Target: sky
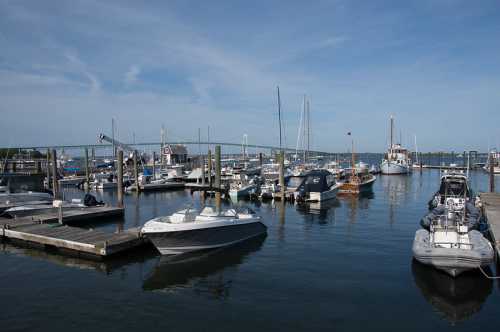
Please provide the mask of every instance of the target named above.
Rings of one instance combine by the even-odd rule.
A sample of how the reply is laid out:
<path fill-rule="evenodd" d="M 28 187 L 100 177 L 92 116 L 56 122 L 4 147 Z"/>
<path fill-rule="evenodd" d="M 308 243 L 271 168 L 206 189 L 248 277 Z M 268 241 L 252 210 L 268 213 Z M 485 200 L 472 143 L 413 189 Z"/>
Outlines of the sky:
<path fill-rule="evenodd" d="M 304 94 L 310 99 L 311 148 L 331 152 L 344 152 L 350 150 L 350 131 L 358 152 L 382 152 L 388 147 L 389 115 L 395 117 L 397 138 L 413 150 L 416 137 L 419 151 L 443 151 L 486 150 L 500 144 L 500 1 L 402 1 L 113 1 L 0 1 L 0 146 L 65 145 L 95 143 L 100 132 L 111 134 L 111 119 L 116 118 L 118 138 L 124 141 L 159 141 L 162 123 L 167 130 L 167 140 L 197 140 L 199 127 L 204 139 L 210 126 L 211 140 L 240 143 L 247 134 L 249 144 L 279 145 L 277 85 L 280 89 L 285 143 L 295 148 Z"/>

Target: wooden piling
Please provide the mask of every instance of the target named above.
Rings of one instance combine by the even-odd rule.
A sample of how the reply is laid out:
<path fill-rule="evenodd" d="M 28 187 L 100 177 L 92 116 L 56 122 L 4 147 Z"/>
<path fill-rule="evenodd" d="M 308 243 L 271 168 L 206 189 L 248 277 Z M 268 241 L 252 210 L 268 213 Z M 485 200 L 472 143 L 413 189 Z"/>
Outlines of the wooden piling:
<path fill-rule="evenodd" d="M 51 150 L 47 149 L 46 158 L 47 158 L 46 163 L 46 167 L 47 185 L 47 189 L 50 189 L 51 187 L 51 173 L 50 168 L 51 156 L 50 151 Z"/>
<path fill-rule="evenodd" d="M 118 152 L 117 169 L 117 193 L 118 207 L 123 208 L 123 150 L 120 149 Z"/>
<path fill-rule="evenodd" d="M 284 151 L 282 151 L 279 156 L 279 177 L 280 191 L 281 197 L 284 201 L 285 197 L 285 188 L 284 169 L 284 162 L 285 156 Z"/>
<path fill-rule="evenodd" d="M 16 173 L 17 171 L 17 160 L 12 160 L 11 165 L 11 169 L 12 173 Z"/>
<path fill-rule="evenodd" d="M 263 156 L 261 152 L 259 154 L 259 164 L 261 168 L 263 164 Z"/>
<path fill-rule="evenodd" d="M 494 167 L 494 163 L 490 162 L 489 169 L 489 176 L 490 192 L 495 192 L 495 186 Z"/>
<path fill-rule="evenodd" d="M 90 186 L 90 177 L 89 164 L 89 160 L 88 149 L 86 146 L 85 151 L 85 186 L 87 191 Z"/>
<path fill-rule="evenodd" d="M 152 155 L 153 159 L 153 180 L 156 180 L 156 153 L 157 152 L 153 151 L 153 157 Z"/>
<path fill-rule="evenodd" d="M 208 158 L 207 162 L 208 170 L 208 175 L 209 187 L 211 190 L 212 186 L 212 158 L 211 151 L 209 148 L 208 151 L 207 158 Z"/>
<path fill-rule="evenodd" d="M 217 211 L 221 211 L 221 191 L 220 193 L 221 185 L 221 148 L 218 144 L 215 148 L 215 185 L 217 189 L 215 194 L 216 202 L 216 209 Z"/>
<path fill-rule="evenodd" d="M 201 182 L 202 186 L 205 186 L 205 166 L 204 157 L 202 156 L 200 156 L 200 160 L 201 166 L 200 164 L 201 172 Z"/>
<path fill-rule="evenodd" d="M 59 191 L 58 174 L 57 169 L 57 154 L 55 149 L 52 149 L 51 154 L 52 168 L 52 186 L 53 194 L 55 199 L 59 199 L 60 198 Z"/>
<path fill-rule="evenodd" d="M 133 155 L 134 176 L 135 184 L 137 193 L 140 192 L 140 187 L 138 177 L 138 169 L 137 154 L 137 150 L 134 150 Z"/>

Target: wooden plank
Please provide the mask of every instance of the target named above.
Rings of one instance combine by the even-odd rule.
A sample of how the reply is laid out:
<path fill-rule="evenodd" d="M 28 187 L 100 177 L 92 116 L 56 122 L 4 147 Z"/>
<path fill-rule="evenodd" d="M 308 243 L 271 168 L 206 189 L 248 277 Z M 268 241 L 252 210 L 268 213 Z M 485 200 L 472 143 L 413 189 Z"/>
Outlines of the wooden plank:
<path fill-rule="evenodd" d="M 497 251 L 497 257 L 500 257 L 500 193 L 480 193 L 480 197 L 483 207 L 483 212 L 486 218 L 491 238 L 492 239 Z"/>

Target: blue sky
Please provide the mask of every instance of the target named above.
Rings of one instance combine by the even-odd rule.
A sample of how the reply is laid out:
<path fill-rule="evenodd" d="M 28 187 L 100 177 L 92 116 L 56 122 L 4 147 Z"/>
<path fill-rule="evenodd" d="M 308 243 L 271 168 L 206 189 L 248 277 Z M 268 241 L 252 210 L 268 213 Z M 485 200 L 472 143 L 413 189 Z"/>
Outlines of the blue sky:
<path fill-rule="evenodd" d="M 196 139 L 199 126 L 204 136 L 209 125 L 213 139 L 240 143 L 245 132 L 250 143 L 278 145 L 276 86 L 280 86 L 285 123 L 287 145 L 295 146 L 303 95 L 307 94 L 311 101 L 312 145 L 316 150 L 345 151 L 349 150 L 348 130 L 353 133 L 358 150 L 372 152 L 386 150 L 389 114 L 395 115 L 398 137 L 401 130 L 403 141 L 413 149 L 413 136 L 417 136 L 419 149 L 427 151 L 476 149 L 483 150 L 500 144 L 500 135 L 497 129 L 500 122 L 500 2 L 496 1 L 244 1 L 12 1 L 0 0 L 0 146 L 95 143 L 99 132 L 110 133 L 111 118 L 116 117 L 119 138 L 130 142 L 134 133 L 138 141 L 158 141 L 162 123 L 167 127 L 169 140 Z"/>

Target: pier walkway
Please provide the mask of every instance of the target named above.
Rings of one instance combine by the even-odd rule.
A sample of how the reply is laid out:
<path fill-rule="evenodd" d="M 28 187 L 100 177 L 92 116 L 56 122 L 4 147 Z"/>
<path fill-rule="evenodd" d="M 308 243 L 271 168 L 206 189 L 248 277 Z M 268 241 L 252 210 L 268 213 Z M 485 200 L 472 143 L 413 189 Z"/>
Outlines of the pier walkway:
<path fill-rule="evenodd" d="M 45 224 L 24 218 L 16 219 L 10 219 L 2 218 L 0 221 L 0 236 L 9 240 L 20 241 L 46 248 L 53 248 L 79 255 L 90 256 L 101 258 L 115 254 L 143 244 L 143 240 L 140 235 L 139 229 L 131 229 L 118 233 L 111 233 L 95 230 L 89 230 L 77 227 L 57 224 Z"/>
<path fill-rule="evenodd" d="M 480 193 L 480 197 L 483 207 L 483 212 L 485 215 L 489 228 L 490 235 L 497 252 L 497 257 L 500 257 L 500 193 L 485 193 Z"/>

